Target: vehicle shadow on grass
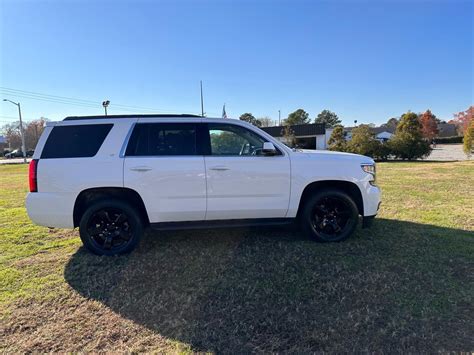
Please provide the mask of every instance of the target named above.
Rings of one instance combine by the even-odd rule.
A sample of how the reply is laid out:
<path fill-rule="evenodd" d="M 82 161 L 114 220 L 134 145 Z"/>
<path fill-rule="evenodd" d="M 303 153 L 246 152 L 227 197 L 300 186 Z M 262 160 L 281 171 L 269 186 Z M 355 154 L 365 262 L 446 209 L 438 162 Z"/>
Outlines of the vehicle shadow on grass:
<path fill-rule="evenodd" d="M 225 229 L 170 232 L 148 232 L 135 252 L 123 257 L 96 257 L 81 248 L 70 260 L 65 269 L 65 278 L 70 285 L 83 296 L 103 303 L 115 312 L 164 336 L 189 344 L 193 350 L 232 353 L 281 351 L 285 352 L 379 350 L 473 350 L 468 324 L 473 324 L 472 312 L 468 312 L 473 291 L 472 274 L 474 233 L 465 231 L 379 218 L 370 230 L 358 230 L 355 236 L 343 243 L 322 244 L 306 239 L 296 230 L 279 228 L 257 229 Z"/>

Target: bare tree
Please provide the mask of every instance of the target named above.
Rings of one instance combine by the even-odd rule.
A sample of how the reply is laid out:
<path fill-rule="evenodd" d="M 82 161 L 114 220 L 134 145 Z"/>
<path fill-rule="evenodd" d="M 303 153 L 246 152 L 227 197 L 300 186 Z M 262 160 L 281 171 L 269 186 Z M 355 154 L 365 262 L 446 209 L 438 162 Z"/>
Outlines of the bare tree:
<path fill-rule="evenodd" d="M 39 118 L 41 119 L 34 120 L 28 123 L 24 132 L 25 132 L 25 141 L 26 149 L 35 149 L 35 148 L 42 133 L 44 129 L 46 123 L 46 119 L 43 117 Z"/>
<path fill-rule="evenodd" d="M 34 120 L 28 123 L 23 123 L 24 128 L 25 140 L 25 145 L 27 150 L 34 149 L 44 129 L 47 119 L 43 117 L 39 118 L 41 119 Z M 1 134 L 4 135 L 9 148 L 14 149 L 21 149 L 21 144 L 20 125 L 19 121 L 3 125 L 0 129 Z"/>
<path fill-rule="evenodd" d="M 19 121 L 15 122 L 3 125 L 0 130 L 2 134 L 5 138 L 9 148 L 12 149 L 19 149 L 21 146 L 21 137 L 19 127 Z"/>
<path fill-rule="evenodd" d="M 258 121 L 260 121 L 261 125 L 261 127 L 270 127 L 275 125 L 273 120 L 270 117 L 266 116 L 265 117 L 259 118 L 258 117 Z"/>
<path fill-rule="evenodd" d="M 285 125 L 281 132 L 282 136 L 284 139 L 284 143 L 290 147 L 292 147 L 292 148 L 296 146 L 296 140 L 294 132 L 289 125 Z"/>

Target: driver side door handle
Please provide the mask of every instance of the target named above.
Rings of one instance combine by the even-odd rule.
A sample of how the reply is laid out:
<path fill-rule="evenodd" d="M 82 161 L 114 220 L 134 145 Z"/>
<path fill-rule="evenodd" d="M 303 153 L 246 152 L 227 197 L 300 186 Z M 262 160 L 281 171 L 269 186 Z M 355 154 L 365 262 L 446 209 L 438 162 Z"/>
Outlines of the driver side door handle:
<path fill-rule="evenodd" d="M 229 168 L 225 166 L 216 166 L 209 168 L 209 170 L 218 171 L 225 171 L 229 170 Z"/>
<path fill-rule="evenodd" d="M 152 168 L 147 166 L 136 166 L 129 169 L 132 171 L 140 172 L 144 172 L 152 170 Z"/>

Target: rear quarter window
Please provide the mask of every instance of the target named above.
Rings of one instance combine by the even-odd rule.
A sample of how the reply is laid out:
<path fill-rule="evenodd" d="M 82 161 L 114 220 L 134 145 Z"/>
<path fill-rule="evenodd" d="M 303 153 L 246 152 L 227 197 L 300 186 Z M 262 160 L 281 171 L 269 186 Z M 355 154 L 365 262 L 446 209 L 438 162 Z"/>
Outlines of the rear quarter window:
<path fill-rule="evenodd" d="M 108 134 L 113 126 L 113 124 L 95 124 L 91 125 L 81 125 L 55 126 L 49 135 L 42 152 L 41 159 L 66 158 L 92 157 L 96 155 Z"/>

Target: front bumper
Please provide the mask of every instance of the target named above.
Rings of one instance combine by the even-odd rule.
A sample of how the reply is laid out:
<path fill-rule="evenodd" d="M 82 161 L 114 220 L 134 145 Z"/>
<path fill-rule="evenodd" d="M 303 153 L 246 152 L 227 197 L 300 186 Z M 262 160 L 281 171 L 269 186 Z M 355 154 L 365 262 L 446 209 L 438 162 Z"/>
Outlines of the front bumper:
<path fill-rule="evenodd" d="M 367 228 L 371 227 L 376 216 L 376 214 L 369 216 L 363 216 L 362 223 L 362 228 Z M 381 203 L 380 200 L 377 206 L 377 213 L 380 207 Z"/>
<path fill-rule="evenodd" d="M 380 206 L 381 200 L 381 191 L 379 187 L 369 184 L 371 183 L 366 183 L 363 190 L 362 189 L 363 194 L 364 210 L 363 216 L 375 216 L 378 212 Z"/>

